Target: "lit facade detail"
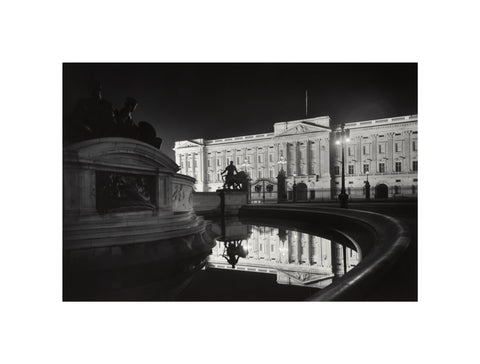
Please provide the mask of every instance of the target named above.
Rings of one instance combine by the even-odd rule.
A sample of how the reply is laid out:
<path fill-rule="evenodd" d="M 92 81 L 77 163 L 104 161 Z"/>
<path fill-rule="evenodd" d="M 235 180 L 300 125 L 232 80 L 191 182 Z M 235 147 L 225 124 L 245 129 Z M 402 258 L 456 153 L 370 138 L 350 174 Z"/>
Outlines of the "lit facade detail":
<path fill-rule="evenodd" d="M 287 190 L 291 190 L 294 182 L 306 184 L 308 193 L 307 199 L 325 199 L 336 198 L 340 190 L 341 174 L 341 149 L 335 142 L 335 134 L 328 116 L 274 123 L 274 132 L 210 140 L 200 139 L 177 141 L 174 148 L 176 162 L 181 168 L 180 173 L 196 178 L 195 190 L 199 192 L 215 191 L 224 185 L 220 174 L 232 160 L 238 169 L 248 172 L 252 182 L 252 193 L 259 193 L 259 188 L 255 189 L 255 182 L 260 179 L 269 179 L 274 183 L 281 167 L 287 172 Z M 353 198 L 361 198 L 365 193 L 364 184 L 368 174 L 372 198 L 379 197 L 416 196 L 418 179 L 418 136 L 417 131 L 418 119 L 417 115 L 346 123 L 344 128 L 349 131 L 350 138 L 345 147 L 346 191 Z"/>

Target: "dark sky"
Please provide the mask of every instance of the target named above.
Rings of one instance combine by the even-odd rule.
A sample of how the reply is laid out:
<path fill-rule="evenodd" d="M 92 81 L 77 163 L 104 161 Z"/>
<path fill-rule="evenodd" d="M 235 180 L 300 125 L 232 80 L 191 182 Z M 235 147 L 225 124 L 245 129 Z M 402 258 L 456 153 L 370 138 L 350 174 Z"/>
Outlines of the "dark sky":
<path fill-rule="evenodd" d="M 140 102 L 133 116 L 135 121 L 148 121 L 156 127 L 157 133 L 163 140 L 162 151 L 173 158 L 173 141 L 197 138 L 210 139 L 274 131 L 272 123 L 305 118 L 305 89 L 308 89 L 308 117 L 329 115 L 335 123 L 365 120 L 413 114 L 417 114 L 417 63 L 259 63 L 200 63 L 153 64 L 147 63 L 100 63 L 94 64 L 82 63 L 77 64 L 64 64 L 63 73 L 64 101 L 64 115 L 70 113 L 79 98 L 88 96 L 88 84 L 97 80 L 103 87 L 103 97 L 112 103 L 114 108 L 122 108 L 125 97 L 134 97 Z"/>

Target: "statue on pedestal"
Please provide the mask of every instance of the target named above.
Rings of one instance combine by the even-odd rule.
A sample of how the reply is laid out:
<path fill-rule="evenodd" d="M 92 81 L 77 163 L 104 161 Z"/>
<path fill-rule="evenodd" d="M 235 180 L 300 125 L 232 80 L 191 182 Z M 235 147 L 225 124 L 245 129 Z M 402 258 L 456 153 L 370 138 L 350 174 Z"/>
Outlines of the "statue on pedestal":
<path fill-rule="evenodd" d="M 102 86 L 99 84 L 95 84 L 90 87 L 90 97 L 79 101 L 74 111 L 69 124 L 65 128 L 65 133 L 66 139 L 74 142 L 87 139 L 111 136 L 115 133 L 116 125 L 112 105 L 110 102 L 102 98 Z"/>

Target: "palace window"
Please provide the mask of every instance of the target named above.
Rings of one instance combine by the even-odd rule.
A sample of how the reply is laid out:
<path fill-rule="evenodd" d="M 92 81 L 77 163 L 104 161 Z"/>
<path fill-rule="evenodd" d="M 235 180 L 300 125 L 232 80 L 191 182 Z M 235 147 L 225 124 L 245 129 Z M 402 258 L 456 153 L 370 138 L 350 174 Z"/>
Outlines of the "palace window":
<path fill-rule="evenodd" d="M 262 178 L 263 177 L 263 173 L 262 170 L 258 170 L 258 178 Z"/>
<path fill-rule="evenodd" d="M 207 162 L 207 166 L 210 167 L 211 167 L 211 159 L 208 159 Z"/>
<path fill-rule="evenodd" d="M 414 171 L 418 171 L 418 161 L 413 161 L 412 164 L 412 170 Z"/>
<path fill-rule="evenodd" d="M 385 163 L 379 163 L 379 173 L 385 173 Z"/>
<path fill-rule="evenodd" d="M 382 144 L 379 144 L 378 147 L 378 153 L 380 154 L 384 153 L 383 152 Z"/>
<path fill-rule="evenodd" d="M 395 172 L 401 172 L 401 162 L 395 162 Z"/>
<path fill-rule="evenodd" d="M 336 166 L 335 165 L 334 170 L 335 175 L 339 175 L 340 173 L 340 166 Z"/>
<path fill-rule="evenodd" d="M 348 174 L 354 174 L 354 167 L 353 165 L 349 165 L 348 168 Z"/>
<path fill-rule="evenodd" d="M 396 142 L 395 145 L 395 152 L 402 152 L 402 142 Z"/>
<path fill-rule="evenodd" d="M 269 154 L 269 162 L 273 162 L 273 154 Z"/>
<path fill-rule="evenodd" d="M 369 164 L 364 164 L 363 167 L 363 173 L 365 173 L 369 172 Z"/>
<path fill-rule="evenodd" d="M 416 141 L 412 141 L 412 149 L 413 151 L 417 151 L 417 142 Z"/>
<path fill-rule="evenodd" d="M 228 166 L 230 163 L 230 157 L 227 157 L 226 160 Z"/>
<path fill-rule="evenodd" d="M 270 178 L 273 178 L 274 176 L 274 170 L 272 169 L 271 168 L 269 174 Z"/>
<path fill-rule="evenodd" d="M 217 166 L 220 166 L 220 161 L 221 163 L 220 159 L 217 159 L 216 162 L 217 162 Z"/>
<path fill-rule="evenodd" d="M 352 148 L 350 147 L 348 147 L 348 156 L 352 156 Z"/>
<path fill-rule="evenodd" d="M 240 165 L 241 161 L 240 163 L 241 158 L 240 160 L 241 157 L 237 156 L 236 159 L 237 166 L 238 165 Z"/>
<path fill-rule="evenodd" d="M 247 162 L 250 163 L 251 163 L 251 156 L 249 156 L 251 155 L 247 156 Z"/>
<path fill-rule="evenodd" d="M 367 145 L 366 147 L 364 144 L 363 149 L 363 155 L 367 155 L 368 153 Z"/>

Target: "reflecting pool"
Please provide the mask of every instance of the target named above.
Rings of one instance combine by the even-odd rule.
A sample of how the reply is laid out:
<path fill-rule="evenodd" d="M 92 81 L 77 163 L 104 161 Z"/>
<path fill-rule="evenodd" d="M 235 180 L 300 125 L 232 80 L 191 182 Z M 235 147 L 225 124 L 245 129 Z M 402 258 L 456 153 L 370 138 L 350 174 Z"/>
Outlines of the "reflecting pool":
<path fill-rule="evenodd" d="M 238 218 L 219 221 L 212 221 L 208 230 L 202 234 L 164 241 L 101 248 L 64 253 L 64 300 L 82 301 L 86 300 L 117 301 L 122 300 L 155 301 L 292 301 L 303 300 L 327 286 L 357 265 L 361 259 L 361 253 L 356 246 L 335 238 L 335 234 L 315 235 L 293 229 L 241 222 Z"/>

